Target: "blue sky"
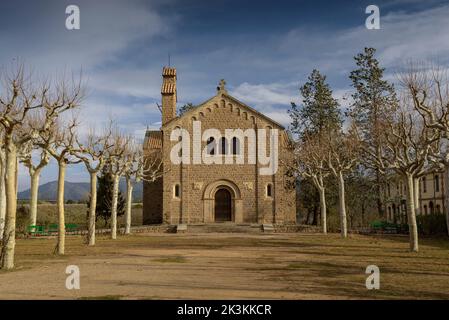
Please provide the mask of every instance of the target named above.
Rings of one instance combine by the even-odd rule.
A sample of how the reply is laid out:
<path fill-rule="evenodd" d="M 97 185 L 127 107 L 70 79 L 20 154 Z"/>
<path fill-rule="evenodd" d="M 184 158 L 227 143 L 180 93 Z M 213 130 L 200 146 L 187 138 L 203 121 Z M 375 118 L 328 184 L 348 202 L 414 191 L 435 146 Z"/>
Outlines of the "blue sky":
<path fill-rule="evenodd" d="M 229 93 L 285 125 L 289 123 L 287 111 L 291 101 L 299 102 L 299 88 L 314 67 L 327 75 L 336 97 L 340 99 L 350 94 L 349 72 L 354 68 L 353 56 L 368 46 L 377 47 L 379 60 L 387 69 L 387 77 L 394 81 L 394 75 L 407 60 L 436 60 L 446 68 L 449 55 L 449 1 L 394 0 L 390 1 L 247 1 L 240 0 L 204 1 L 185 0 L 129 1 L 106 0 L 100 1 L 28 1 L 0 2 L 0 66 L 6 66 L 15 58 L 20 58 L 38 74 L 52 74 L 66 70 L 78 70 L 82 67 L 89 90 L 89 94 L 80 112 L 82 123 L 81 132 L 90 126 L 100 126 L 113 116 L 123 129 L 141 139 L 147 126 L 151 128 L 159 128 L 160 116 L 156 104 L 160 99 L 161 70 L 171 55 L 171 64 L 178 69 L 178 97 L 180 106 L 188 101 L 197 104 L 214 95 L 216 85 L 221 78 L 226 79 Z M 81 29 L 70 31 L 65 28 L 65 7 L 71 4 L 79 5 L 81 15 Z M 379 5 L 381 16 L 381 30 L 367 30 L 365 26 L 365 8 L 371 4 Z M 67 181 L 88 181 L 83 166 L 73 166 L 68 170 Z M 54 162 L 43 171 L 41 183 L 54 180 L 58 176 Z M 19 185 L 21 191 L 29 186 L 27 172 L 21 169 Z"/>

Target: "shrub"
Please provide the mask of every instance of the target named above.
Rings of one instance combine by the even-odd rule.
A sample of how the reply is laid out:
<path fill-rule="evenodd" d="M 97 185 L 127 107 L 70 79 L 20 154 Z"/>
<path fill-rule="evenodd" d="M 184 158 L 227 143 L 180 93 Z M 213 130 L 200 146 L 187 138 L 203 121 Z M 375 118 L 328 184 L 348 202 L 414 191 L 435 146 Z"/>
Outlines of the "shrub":
<path fill-rule="evenodd" d="M 28 226 L 29 225 L 30 213 L 29 207 L 24 205 L 20 205 L 17 209 L 16 220 L 16 233 L 23 234 L 25 234 Z"/>
<path fill-rule="evenodd" d="M 435 235 L 446 234 L 447 232 L 446 222 L 446 218 L 444 214 L 432 214 L 428 215 L 417 215 L 417 224 L 419 233 L 423 235 Z"/>

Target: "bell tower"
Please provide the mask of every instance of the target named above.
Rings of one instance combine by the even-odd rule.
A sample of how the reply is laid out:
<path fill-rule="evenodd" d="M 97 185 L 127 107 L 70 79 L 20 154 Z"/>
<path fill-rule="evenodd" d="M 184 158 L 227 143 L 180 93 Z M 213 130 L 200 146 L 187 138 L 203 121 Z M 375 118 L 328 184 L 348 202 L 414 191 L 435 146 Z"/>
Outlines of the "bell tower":
<path fill-rule="evenodd" d="M 162 126 L 168 122 L 176 117 L 177 90 L 176 87 L 176 69 L 169 67 L 164 67 L 162 71 L 163 81 L 161 89 L 162 101 Z"/>

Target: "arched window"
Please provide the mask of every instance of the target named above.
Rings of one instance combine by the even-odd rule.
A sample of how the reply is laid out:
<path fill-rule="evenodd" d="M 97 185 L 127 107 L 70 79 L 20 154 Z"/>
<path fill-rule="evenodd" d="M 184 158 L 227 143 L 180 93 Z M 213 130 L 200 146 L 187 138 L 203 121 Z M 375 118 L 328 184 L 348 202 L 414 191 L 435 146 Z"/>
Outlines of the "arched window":
<path fill-rule="evenodd" d="M 428 210 L 427 205 L 424 205 L 424 215 L 427 215 L 428 214 Z"/>
<path fill-rule="evenodd" d="M 266 190 L 266 196 L 268 197 L 272 197 L 272 185 L 270 182 L 268 185 L 267 183 Z"/>
<path fill-rule="evenodd" d="M 423 192 L 426 193 L 427 191 L 426 177 L 423 177 L 422 180 L 423 188 Z"/>
<path fill-rule="evenodd" d="M 211 138 L 207 139 L 207 153 L 210 155 L 214 155 L 215 153 L 215 139 L 213 137 L 209 137 Z"/>
<path fill-rule="evenodd" d="M 175 184 L 174 189 L 174 195 L 173 193 L 174 198 L 179 198 L 180 196 L 180 186 L 179 184 Z"/>
<path fill-rule="evenodd" d="M 232 153 L 233 155 L 237 155 L 240 154 L 240 142 L 238 138 L 236 137 L 235 136 L 232 140 Z"/>
<path fill-rule="evenodd" d="M 430 214 L 434 214 L 434 205 L 432 201 L 431 202 L 430 200 L 429 205 Z"/>
<path fill-rule="evenodd" d="M 435 175 L 435 191 L 438 192 L 439 192 L 440 187 L 439 184 L 439 175 Z"/>
<path fill-rule="evenodd" d="M 391 207 L 388 207 L 388 217 L 390 221 L 392 220 L 392 216 Z"/>
<path fill-rule="evenodd" d="M 436 214 L 441 214 L 441 210 L 440 212 L 441 209 L 439 203 L 438 205 L 437 203 L 436 207 L 435 211 L 436 209 Z"/>
<path fill-rule="evenodd" d="M 224 137 L 221 138 L 221 144 L 220 142 L 221 148 L 221 154 L 223 155 L 227 154 L 227 148 L 228 150 L 226 138 Z"/>

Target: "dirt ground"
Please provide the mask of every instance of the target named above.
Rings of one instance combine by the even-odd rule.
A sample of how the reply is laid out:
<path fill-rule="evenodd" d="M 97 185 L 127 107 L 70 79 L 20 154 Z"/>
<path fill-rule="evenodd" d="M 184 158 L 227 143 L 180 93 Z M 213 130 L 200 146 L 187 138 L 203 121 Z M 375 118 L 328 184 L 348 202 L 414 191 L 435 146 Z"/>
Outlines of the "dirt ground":
<path fill-rule="evenodd" d="M 388 237 L 351 235 L 349 239 L 343 240 L 337 235 L 283 234 L 143 234 L 119 237 L 115 242 L 105 237 L 99 238 L 96 247 L 86 247 L 81 236 L 68 236 L 66 240 L 66 256 L 60 257 L 52 255 L 56 239 L 23 239 L 17 241 L 16 269 L 10 272 L 0 271 L 0 299 L 399 299 L 403 298 L 420 299 L 449 299 L 449 239 L 421 239 L 420 254 L 409 253 L 407 237 L 393 236 Z M 380 290 L 367 290 L 365 286 L 365 268 L 373 263 L 380 268 Z M 67 290 L 65 284 L 67 276 L 64 271 L 68 265 L 76 265 L 80 268 L 81 290 Z"/>

